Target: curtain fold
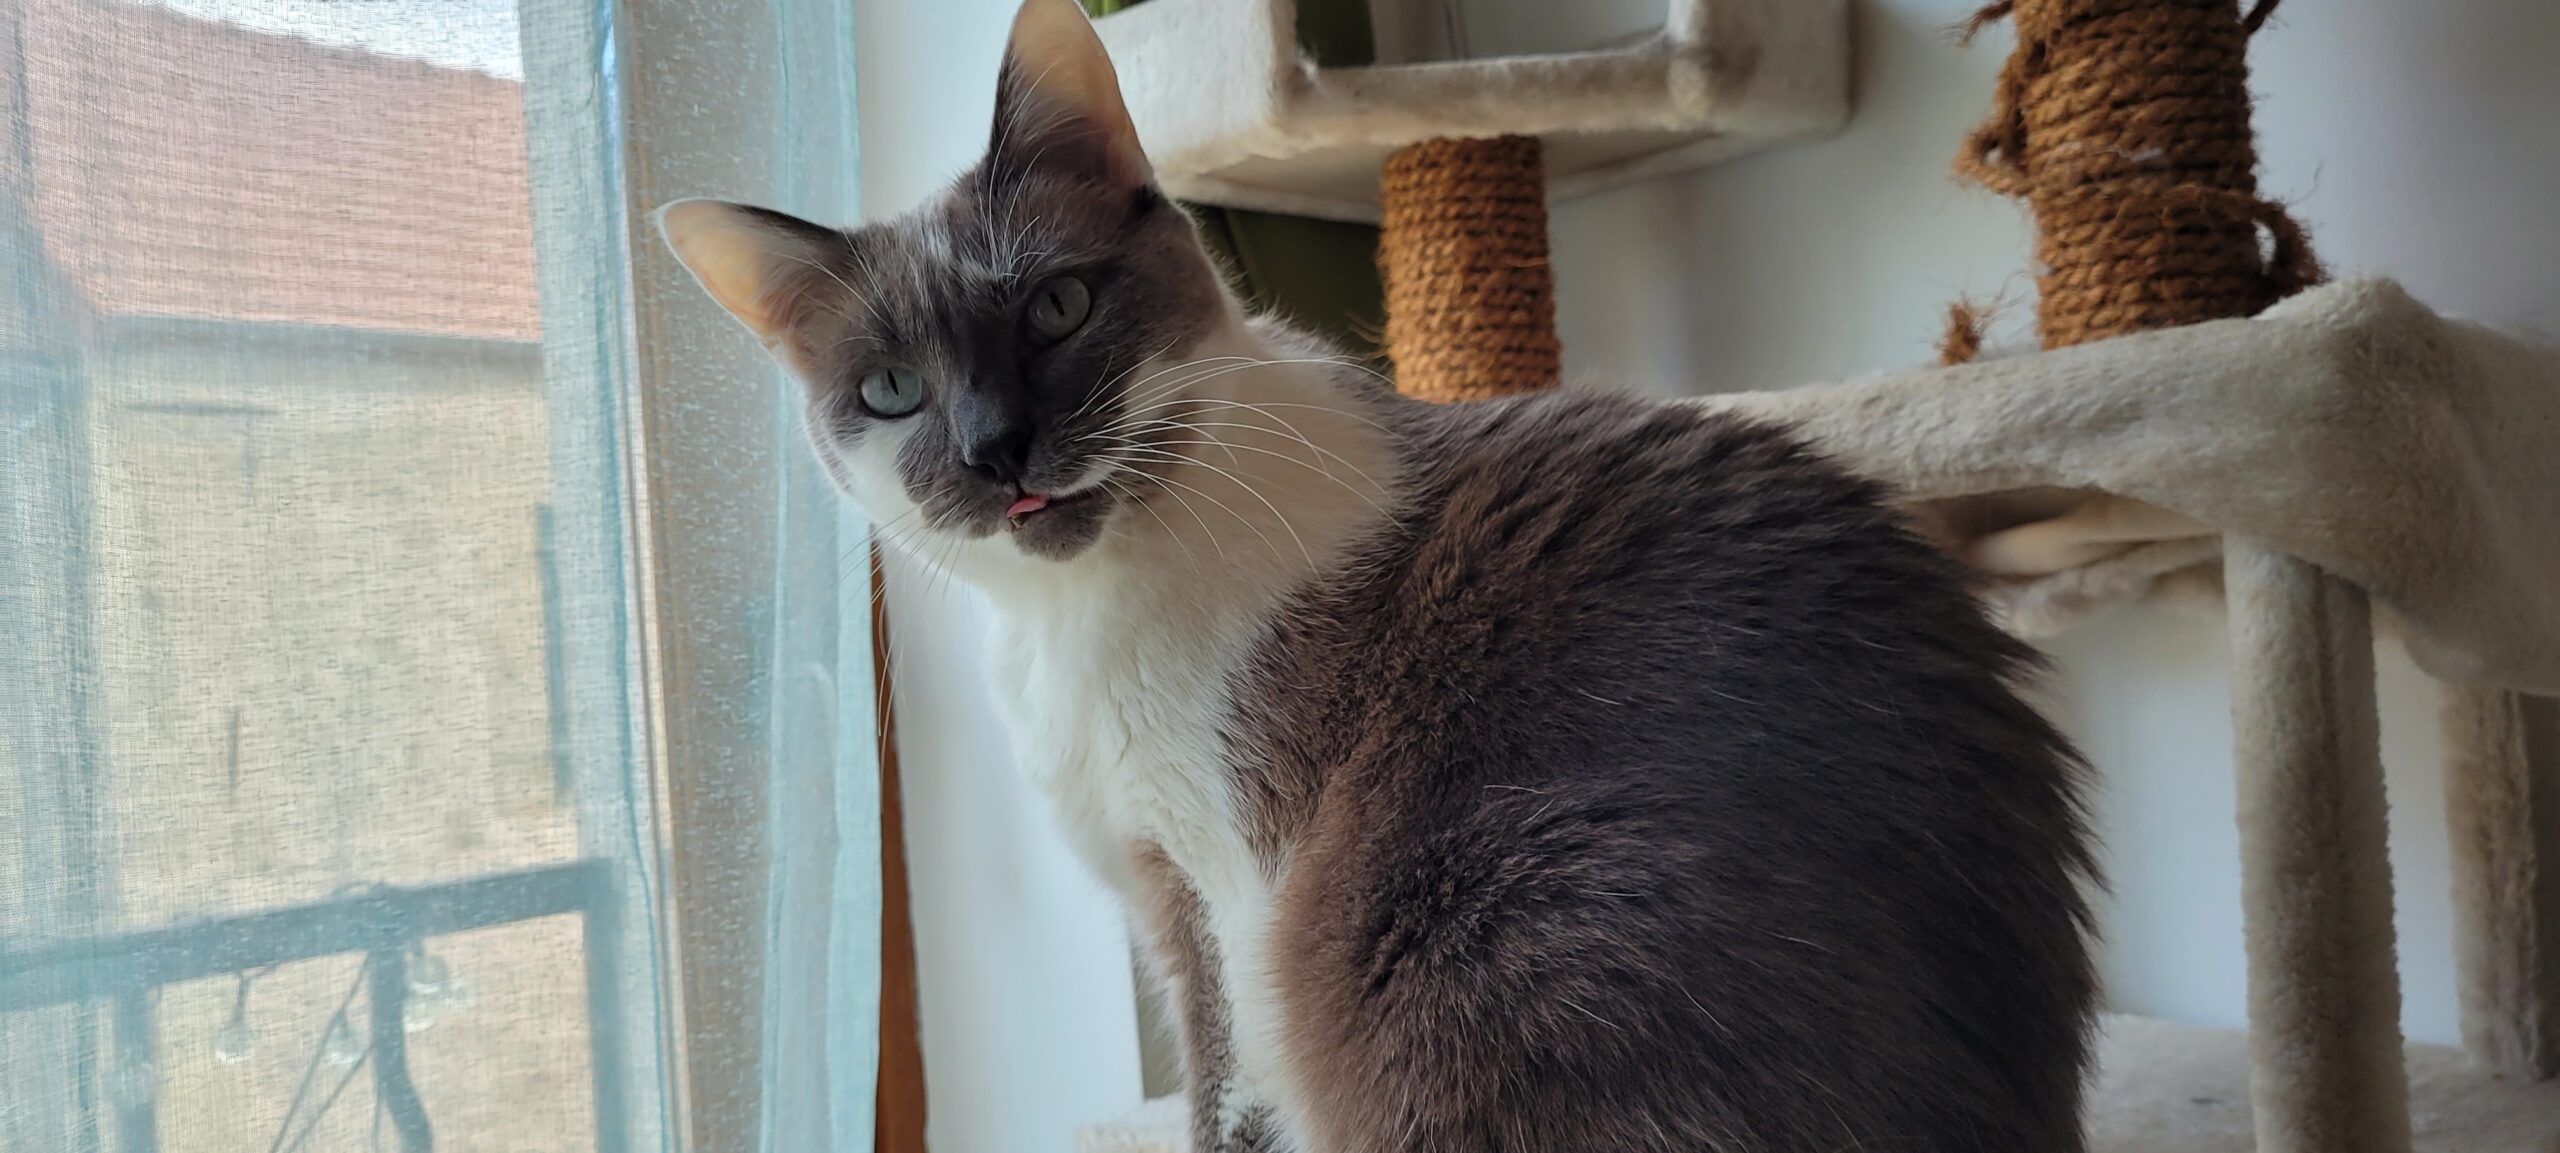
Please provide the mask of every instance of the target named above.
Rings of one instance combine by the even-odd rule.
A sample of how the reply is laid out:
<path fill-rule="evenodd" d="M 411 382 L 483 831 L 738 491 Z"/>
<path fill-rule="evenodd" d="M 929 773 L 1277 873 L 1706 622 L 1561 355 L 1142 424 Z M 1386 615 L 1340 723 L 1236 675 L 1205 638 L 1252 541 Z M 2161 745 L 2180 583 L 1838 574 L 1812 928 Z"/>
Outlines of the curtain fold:
<path fill-rule="evenodd" d="M 792 386 L 663 261 L 646 213 L 674 194 L 723 193 L 841 219 L 854 212 L 849 6 L 792 0 L 737 5 L 708 36 L 695 9 L 671 0 L 400 0 L 329 6 L 274 0 L 0 0 L 0 1151 L 865 1149 L 870 1141 L 878 992 L 879 804 L 865 525 L 831 493 L 802 444 Z"/>

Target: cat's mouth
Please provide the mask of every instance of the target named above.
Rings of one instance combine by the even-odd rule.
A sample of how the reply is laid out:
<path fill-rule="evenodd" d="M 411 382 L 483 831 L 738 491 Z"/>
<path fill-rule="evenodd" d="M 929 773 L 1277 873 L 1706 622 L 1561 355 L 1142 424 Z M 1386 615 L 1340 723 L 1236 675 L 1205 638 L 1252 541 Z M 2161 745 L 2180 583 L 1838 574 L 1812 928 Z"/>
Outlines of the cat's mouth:
<path fill-rule="evenodd" d="M 1045 518 L 1055 519 L 1060 512 L 1075 509 L 1088 503 L 1103 490 L 1098 487 L 1075 493 L 1054 495 L 1022 491 L 1004 512 L 1008 530 L 1018 532 L 1038 519 Z"/>
<path fill-rule="evenodd" d="M 1069 560 L 1097 540 L 1111 509 L 1106 487 L 1098 485 L 1070 493 L 1045 493 L 1019 489 L 1005 509 L 1003 521 L 1006 535 L 1026 555 L 1054 561 Z"/>

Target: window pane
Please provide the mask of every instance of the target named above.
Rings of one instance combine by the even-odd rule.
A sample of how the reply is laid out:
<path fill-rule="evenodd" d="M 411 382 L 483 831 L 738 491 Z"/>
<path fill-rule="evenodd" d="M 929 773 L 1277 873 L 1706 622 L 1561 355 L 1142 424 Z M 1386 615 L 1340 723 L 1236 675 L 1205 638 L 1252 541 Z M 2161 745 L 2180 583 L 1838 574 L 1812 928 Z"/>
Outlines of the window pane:
<path fill-rule="evenodd" d="M 652 1013 L 646 823 L 636 819 L 622 639 L 628 633 L 609 384 L 598 356 L 544 348 L 517 10 L 510 0 L 0 0 L 0 520 L 0 1103 L 0 1151 L 390 1149 L 572 1150 L 614 1146 L 654 1110 L 654 1073 Z"/>

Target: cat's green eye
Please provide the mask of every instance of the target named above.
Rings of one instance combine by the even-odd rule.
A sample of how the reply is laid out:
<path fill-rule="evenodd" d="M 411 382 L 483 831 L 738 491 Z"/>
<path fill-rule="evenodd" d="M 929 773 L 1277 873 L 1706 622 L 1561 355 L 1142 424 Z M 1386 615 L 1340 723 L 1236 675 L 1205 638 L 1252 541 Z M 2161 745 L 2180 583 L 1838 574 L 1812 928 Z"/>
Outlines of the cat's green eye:
<path fill-rule="evenodd" d="M 1034 330 L 1044 339 L 1057 340 L 1071 334 L 1084 324 L 1090 313 L 1092 295 L 1085 283 L 1074 276 L 1060 276 L 1047 281 L 1035 292 L 1029 307 L 1029 321 Z"/>
<path fill-rule="evenodd" d="M 862 376 L 858 382 L 859 397 L 865 409 L 877 417 L 892 418 L 908 415 L 921 406 L 925 396 L 925 386 L 921 375 L 911 368 L 899 366 L 873 369 Z"/>

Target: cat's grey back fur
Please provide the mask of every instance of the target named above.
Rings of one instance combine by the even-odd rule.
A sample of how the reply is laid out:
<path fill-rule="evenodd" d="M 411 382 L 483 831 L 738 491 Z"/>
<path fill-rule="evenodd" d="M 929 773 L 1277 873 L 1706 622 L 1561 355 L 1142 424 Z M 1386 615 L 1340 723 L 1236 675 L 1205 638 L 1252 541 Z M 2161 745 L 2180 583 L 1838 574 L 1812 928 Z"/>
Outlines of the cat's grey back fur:
<path fill-rule="evenodd" d="M 1445 408 L 1381 398 L 1379 416 L 1402 432 L 1411 471 L 1398 520 L 1280 614 L 1237 688 L 1232 744 L 1263 847 L 1283 873 L 1273 956 L 1305 1113 L 1323 1150 L 2076 1150 L 2094 990 L 2082 887 L 2095 879 L 2079 808 L 2080 764 L 2066 742 L 2015 691 L 2032 654 L 1989 622 L 1950 561 L 1909 532 L 1874 485 L 1848 476 L 1780 431 L 1691 408 L 1562 391 L 1527 399 Z"/>

